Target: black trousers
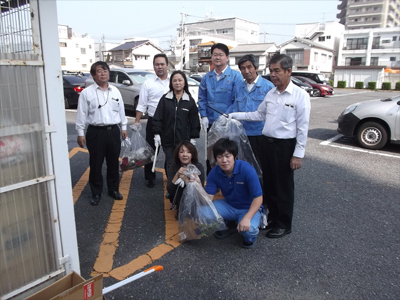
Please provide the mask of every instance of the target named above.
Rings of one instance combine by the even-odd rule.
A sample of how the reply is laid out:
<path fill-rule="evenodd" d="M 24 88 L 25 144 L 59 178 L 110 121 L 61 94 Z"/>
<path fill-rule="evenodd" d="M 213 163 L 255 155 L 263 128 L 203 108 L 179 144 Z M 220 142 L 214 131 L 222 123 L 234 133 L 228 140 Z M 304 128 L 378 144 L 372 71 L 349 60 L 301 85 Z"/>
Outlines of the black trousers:
<path fill-rule="evenodd" d="M 296 139 L 276 139 L 263 136 L 262 147 L 264 150 L 264 160 L 261 161 L 261 166 L 263 173 L 263 188 L 264 192 L 263 199 L 264 204 L 268 209 L 268 223 L 273 223 L 273 225 L 277 227 L 291 229 L 294 203 L 294 172 L 290 167 L 290 163 L 295 147 Z"/>
<path fill-rule="evenodd" d="M 258 135 L 260 136 L 248 136 L 249 141 L 254 155 L 261 169 L 263 163 L 266 158 L 264 152 L 265 154 L 265 150 L 263 147 L 264 136 L 262 135 Z M 263 177 L 261 176 L 262 177 L 259 176 L 260 183 L 263 188 Z M 263 189 L 263 194 L 265 194 L 265 192 Z"/>
<path fill-rule="evenodd" d="M 146 129 L 146 140 L 149 145 L 155 150 L 156 149 L 154 139 L 154 134 L 152 130 L 153 128 L 153 117 L 148 117 Z M 156 177 L 156 172 L 152 172 L 152 163 L 148 163 L 150 164 L 146 164 L 144 168 L 145 178 L 146 181 L 154 181 Z M 158 154 L 158 156 L 160 152 L 160 148 Z"/>
<path fill-rule="evenodd" d="M 93 197 L 96 195 L 101 195 L 103 188 L 102 166 L 105 158 L 106 159 L 107 169 L 107 186 L 109 192 L 118 191 L 119 185 L 119 158 L 121 147 L 121 135 L 119 125 L 103 126 L 95 126 L 89 125 L 86 134 L 86 142 L 89 153 L 89 161 L 90 167 L 89 182 Z"/>
<path fill-rule="evenodd" d="M 173 156 L 175 148 L 174 146 L 166 146 L 168 147 L 163 146 L 163 151 L 165 155 L 165 160 L 164 167 L 166 174 L 167 178 L 169 178 L 169 175 L 173 177 L 176 174 L 168 174 L 168 171 L 173 164 L 174 162 L 174 158 Z"/>

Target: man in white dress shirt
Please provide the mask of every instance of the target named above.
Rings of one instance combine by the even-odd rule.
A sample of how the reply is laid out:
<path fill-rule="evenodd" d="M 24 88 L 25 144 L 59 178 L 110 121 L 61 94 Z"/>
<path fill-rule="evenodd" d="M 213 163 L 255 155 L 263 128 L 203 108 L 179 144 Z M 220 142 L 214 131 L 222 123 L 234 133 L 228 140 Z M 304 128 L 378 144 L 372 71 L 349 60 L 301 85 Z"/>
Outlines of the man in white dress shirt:
<path fill-rule="evenodd" d="M 139 96 L 139 101 L 136 110 L 136 118 L 133 126 L 133 130 L 140 130 L 140 124 L 139 122 L 144 112 L 147 111 L 148 115 L 146 130 L 146 140 L 154 150 L 156 146 L 152 129 L 153 117 L 159 101 L 163 95 L 169 91 L 168 64 L 168 59 L 165 53 L 161 53 L 154 56 L 153 63 L 154 70 L 157 76 L 153 78 L 150 78 L 142 84 Z M 155 172 L 152 172 L 152 164 L 146 164 L 144 169 L 145 175 L 145 182 L 147 187 L 152 188 L 154 187 L 154 183 L 156 176 Z M 161 146 L 161 141 L 157 141 L 158 145 Z"/>
<path fill-rule="evenodd" d="M 122 200 L 123 198 L 119 191 L 119 156 L 121 148 L 121 139 L 127 138 L 127 120 L 125 114 L 123 99 L 118 89 L 108 83 L 109 77 L 109 67 L 105 62 L 99 61 L 91 66 L 90 72 L 95 82 L 87 88 L 82 91 L 79 98 L 76 119 L 76 129 L 78 134 L 77 141 L 79 146 L 83 148 L 86 143 L 89 153 L 89 161 L 90 167 L 89 182 L 92 194 L 91 204 L 95 206 L 100 202 L 103 186 L 102 167 L 105 157 L 107 165 L 107 177 L 108 195 L 116 200 Z M 87 124 L 86 136 L 84 132 Z"/>
<path fill-rule="evenodd" d="M 309 94 L 291 82 L 291 77 L 293 61 L 288 55 L 278 54 L 270 59 L 269 67 L 271 79 L 275 87 L 269 91 L 265 98 L 256 111 L 229 114 L 233 119 L 252 121 L 266 121 L 262 131 L 264 138 L 262 145 L 266 157 L 261 166 L 263 173 L 264 203 L 268 209 L 268 231 L 266 236 L 270 238 L 280 238 L 291 232 L 294 200 L 294 170 L 301 168 L 304 155 L 308 131 L 310 111 L 310 103 Z"/>

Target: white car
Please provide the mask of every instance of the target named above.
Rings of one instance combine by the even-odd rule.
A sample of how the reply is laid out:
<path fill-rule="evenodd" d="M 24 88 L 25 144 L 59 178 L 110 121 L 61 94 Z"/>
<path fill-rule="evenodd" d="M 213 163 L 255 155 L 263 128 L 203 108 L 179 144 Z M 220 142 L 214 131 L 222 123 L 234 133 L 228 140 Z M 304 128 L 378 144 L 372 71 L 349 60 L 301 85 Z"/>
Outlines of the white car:
<path fill-rule="evenodd" d="M 189 77 L 187 77 L 189 89 L 189 91 L 191 94 L 191 95 L 197 104 L 198 101 L 198 95 L 199 87 L 200 83 L 193 79 Z"/>

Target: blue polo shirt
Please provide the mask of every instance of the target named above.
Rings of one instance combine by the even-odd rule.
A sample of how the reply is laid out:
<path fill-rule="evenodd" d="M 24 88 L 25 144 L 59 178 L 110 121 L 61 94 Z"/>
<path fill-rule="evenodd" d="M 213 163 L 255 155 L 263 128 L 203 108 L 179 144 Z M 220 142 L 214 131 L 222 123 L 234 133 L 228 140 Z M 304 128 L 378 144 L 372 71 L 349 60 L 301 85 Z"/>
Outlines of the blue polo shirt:
<path fill-rule="evenodd" d="M 255 169 L 247 162 L 240 160 L 235 160 L 234 170 L 232 176 L 229 178 L 218 165 L 212 169 L 207 177 L 207 184 L 205 188 L 206 192 L 211 195 L 215 195 L 219 187 L 224 197 L 231 206 L 238 209 L 249 209 L 254 198 L 262 196 L 262 189 Z"/>

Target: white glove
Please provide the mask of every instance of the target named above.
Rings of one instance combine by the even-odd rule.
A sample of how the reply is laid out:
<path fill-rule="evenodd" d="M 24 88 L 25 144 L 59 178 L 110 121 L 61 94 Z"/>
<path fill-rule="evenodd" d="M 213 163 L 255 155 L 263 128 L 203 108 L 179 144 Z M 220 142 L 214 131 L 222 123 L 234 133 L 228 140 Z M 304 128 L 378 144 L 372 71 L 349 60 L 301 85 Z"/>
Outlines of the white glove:
<path fill-rule="evenodd" d="M 201 121 L 202 125 L 204 131 L 207 131 L 209 125 L 209 121 L 207 117 L 203 117 Z"/>
<path fill-rule="evenodd" d="M 183 188 L 185 185 L 185 181 L 183 179 L 179 178 L 178 178 L 176 182 L 173 184 L 178 185 L 179 185 Z"/>
<path fill-rule="evenodd" d="M 245 113 L 231 113 L 227 116 L 229 116 L 229 119 L 243 120 L 245 119 L 244 116 Z"/>
<path fill-rule="evenodd" d="M 157 146 L 155 147 L 161 146 L 161 139 L 159 134 L 156 134 L 154 137 L 155 146 Z"/>
<path fill-rule="evenodd" d="M 130 128 L 134 131 L 140 131 L 142 127 L 143 126 L 139 123 L 135 123 L 131 125 Z"/>
<path fill-rule="evenodd" d="M 196 140 L 194 139 L 190 139 L 190 143 L 195 146 L 196 144 Z"/>

